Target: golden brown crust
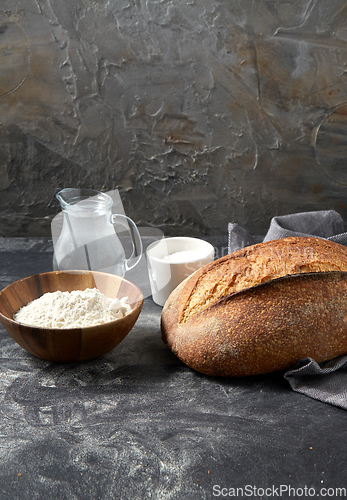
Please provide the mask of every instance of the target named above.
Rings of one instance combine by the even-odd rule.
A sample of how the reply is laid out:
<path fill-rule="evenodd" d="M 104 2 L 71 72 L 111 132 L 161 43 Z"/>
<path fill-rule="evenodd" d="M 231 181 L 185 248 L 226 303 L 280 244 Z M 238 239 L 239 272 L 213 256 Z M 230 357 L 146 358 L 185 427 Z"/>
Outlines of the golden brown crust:
<path fill-rule="evenodd" d="M 180 322 L 186 322 L 193 315 L 212 304 L 219 298 L 283 276 L 309 272 L 340 271 L 347 271 L 347 247 L 325 240 L 316 238 L 304 238 L 292 237 L 284 239 L 271 241 L 251 246 L 224 257 L 204 267 L 199 274 L 194 276 L 190 282 L 190 292 L 181 312 Z"/>
<path fill-rule="evenodd" d="M 320 362 L 347 352 L 347 249 L 341 245 L 317 238 L 289 238 L 259 244 L 234 253 L 205 266 L 178 286 L 170 296 L 163 309 L 161 318 L 162 338 L 177 356 L 189 366 L 206 374 L 225 376 L 240 376 L 264 373 L 287 368 L 300 359 L 309 356 Z"/>

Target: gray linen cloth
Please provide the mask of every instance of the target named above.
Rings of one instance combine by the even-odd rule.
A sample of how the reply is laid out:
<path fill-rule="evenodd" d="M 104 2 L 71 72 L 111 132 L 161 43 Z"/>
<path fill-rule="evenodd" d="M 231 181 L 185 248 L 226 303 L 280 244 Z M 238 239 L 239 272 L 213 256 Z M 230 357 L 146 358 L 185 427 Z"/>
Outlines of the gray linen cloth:
<path fill-rule="evenodd" d="M 347 246 L 347 234 L 344 230 L 344 223 L 342 217 L 333 210 L 306 212 L 274 217 L 271 221 L 270 226 L 265 238 L 252 235 L 236 223 L 228 223 L 228 247 L 229 253 L 253 244 L 263 241 L 268 241 L 293 236 L 314 236 L 330 240 Z M 301 360 L 283 375 L 288 382 L 293 390 L 310 397 L 342 408 L 347 409 L 347 354 L 320 364 L 311 358 Z"/>

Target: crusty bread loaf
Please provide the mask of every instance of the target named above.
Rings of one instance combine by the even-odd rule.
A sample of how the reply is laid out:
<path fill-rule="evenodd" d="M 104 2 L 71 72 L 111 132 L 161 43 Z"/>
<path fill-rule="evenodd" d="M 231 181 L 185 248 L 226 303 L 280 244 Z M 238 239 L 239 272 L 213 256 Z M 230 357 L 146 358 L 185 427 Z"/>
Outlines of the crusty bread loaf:
<path fill-rule="evenodd" d="M 266 373 L 287 368 L 300 359 L 311 357 L 319 362 L 347 353 L 347 247 L 320 238 L 294 237 L 257 244 L 225 256 L 205 266 L 182 282 L 172 293 L 163 308 L 161 320 L 162 339 L 180 359 L 193 369 L 210 375 L 227 376 L 242 376 Z"/>

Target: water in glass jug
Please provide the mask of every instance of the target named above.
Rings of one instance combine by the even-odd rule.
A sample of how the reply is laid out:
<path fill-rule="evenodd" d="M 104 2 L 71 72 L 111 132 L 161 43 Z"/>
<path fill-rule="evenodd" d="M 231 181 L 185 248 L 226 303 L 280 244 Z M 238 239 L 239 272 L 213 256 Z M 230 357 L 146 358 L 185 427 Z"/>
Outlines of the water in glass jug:
<path fill-rule="evenodd" d="M 124 276 L 125 272 L 136 266 L 142 257 L 142 241 L 137 226 L 129 217 L 121 214 L 112 214 L 113 201 L 110 196 L 99 191 L 89 189 L 67 188 L 57 193 L 56 197 L 59 201 L 62 209 L 63 219 L 61 232 L 54 246 L 53 270 L 96 270 Z M 121 224 L 127 231 L 130 238 L 132 249 L 131 255 L 127 258 L 122 244 L 115 229 L 115 224 Z"/>

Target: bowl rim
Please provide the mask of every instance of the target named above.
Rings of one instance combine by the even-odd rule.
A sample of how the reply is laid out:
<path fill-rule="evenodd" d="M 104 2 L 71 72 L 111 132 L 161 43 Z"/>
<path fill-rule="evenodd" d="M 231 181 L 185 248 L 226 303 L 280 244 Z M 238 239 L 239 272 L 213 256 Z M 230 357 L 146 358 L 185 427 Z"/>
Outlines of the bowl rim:
<path fill-rule="evenodd" d="M 12 286 L 18 283 L 41 276 L 51 274 L 94 274 L 112 276 L 116 277 L 120 280 L 128 283 L 138 291 L 139 295 L 139 299 L 134 304 L 133 308 L 125 316 L 100 324 L 90 326 L 70 328 L 56 328 L 36 326 L 29 325 L 18 321 L 5 315 L 0 311 L 0 318 L 4 318 L 4 320 L 15 325 L 29 329 L 34 330 L 50 331 L 51 332 L 58 333 L 63 331 L 65 333 L 69 332 L 88 331 L 92 329 L 103 327 L 108 327 L 115 323 L 120 322 L 134 313 L 141 312 L 142 306 L 143 308 L 144 296 L 142 290 L 135 284 L 124 277 L 100 271 L 86 270 L 59 270 L 55 271 L 51 271 L 33 274 L 15 281 L 9 284 L 0 291 L 0 296 L 8 289 Z M 38 299 L 43 295 L 39 295 Z"/>

